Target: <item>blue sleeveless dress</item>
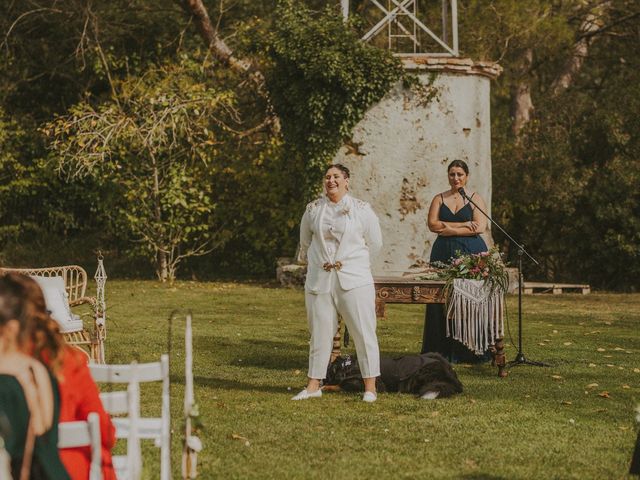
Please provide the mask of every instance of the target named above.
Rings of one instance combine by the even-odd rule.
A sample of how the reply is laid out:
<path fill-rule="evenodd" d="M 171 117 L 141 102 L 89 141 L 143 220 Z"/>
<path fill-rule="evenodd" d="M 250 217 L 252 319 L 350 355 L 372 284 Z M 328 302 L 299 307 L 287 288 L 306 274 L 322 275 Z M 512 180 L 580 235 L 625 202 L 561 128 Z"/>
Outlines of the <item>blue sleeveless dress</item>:
<path fill-rule="evenodd" d="M 427 304 L 423 334 L 422 353 L 435 352 L 439 353 L 453 361 L 472 362 L 484 359 L 475 355 L 461 343 L 446 336 L 445 311 L 443 304 Z M 430 257 L 431 262 L 439 261 L 445 263 L 449 263 L 460 254 L 479 253 L 487 251 L 487 245 L 480 235 L 468 236 L 443 236 L 439 235 L 433 245 Z M 473 204 L 468 203 L 455 213 L 451 211 L 442 198 L 442 203 L 439 210 L 439 220 L 446 222 L 464 222 L 473 220 Z"/>

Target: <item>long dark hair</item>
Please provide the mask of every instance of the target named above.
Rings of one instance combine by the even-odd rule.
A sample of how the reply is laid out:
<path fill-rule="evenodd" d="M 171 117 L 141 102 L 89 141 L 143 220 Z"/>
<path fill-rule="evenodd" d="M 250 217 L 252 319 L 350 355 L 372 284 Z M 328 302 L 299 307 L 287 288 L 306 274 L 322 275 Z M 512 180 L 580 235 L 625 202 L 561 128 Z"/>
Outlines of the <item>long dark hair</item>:
<path fill-rule="evenodd" d="M 25 275 L 13 273 L 0 276 L 0 325 L 4 325 L 12 319 L 16 320 L 20 323 L 19 345 L 22 350 L 47 365 L 54 373 L 58 372 L 61 362 L 65 343 L 57 323 L 48 312 L 42 291 L 36 281 Z"/>

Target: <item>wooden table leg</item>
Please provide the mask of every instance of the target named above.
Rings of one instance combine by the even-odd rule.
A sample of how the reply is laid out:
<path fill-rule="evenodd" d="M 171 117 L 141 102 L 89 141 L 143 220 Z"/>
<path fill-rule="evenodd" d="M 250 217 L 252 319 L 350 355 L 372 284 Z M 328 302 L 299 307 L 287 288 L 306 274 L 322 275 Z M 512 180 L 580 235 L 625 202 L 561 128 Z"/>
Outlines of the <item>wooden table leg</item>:
<path fill-rule="evenodd" d="M 338 328 L 333 340 L 333 347 L 330 359 L 330 362 L 332 362 L 341 355 L 341 333 L 342 323 L 342 318 L 339 314 L 338 319 Z"/>
<path fill-rule="evenodd" d="M 495 348 L 495 354 L 494 358 L 495 364 L 498 368 L 498 376 L 502 378 L 506 377 L 508 375 L 508 371 L 506 369 L 506 357 L 504 351 L 504 345 L 503 338 L 496 339 Z"/>
<path fill-rule="evenodd" d="M 386 304 L 385 301 L 378 298 L 376 298 L 375 303 L 376 317 L 379 318 L 384 318 L 386 317 L 386 313 L 385 308 Z"/>

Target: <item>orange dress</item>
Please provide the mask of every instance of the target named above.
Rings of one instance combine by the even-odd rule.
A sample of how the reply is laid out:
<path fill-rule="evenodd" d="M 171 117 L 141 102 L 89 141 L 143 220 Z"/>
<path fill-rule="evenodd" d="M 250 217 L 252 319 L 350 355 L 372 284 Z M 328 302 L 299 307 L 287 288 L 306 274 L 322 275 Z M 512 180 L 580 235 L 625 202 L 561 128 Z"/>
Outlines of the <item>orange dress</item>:
<path fill-rule="evenodd" d="M 112 463 L 111 451 L 115 442 L 115 429 L 108 414 L 104 409 L 99 396 L 99 390 L 90 373 L 86 356 L 75 348 L 66 345 L 62 362 L 59 387 L 60 395 L 60 422 L 86 420 L 89 413 L 94 412 L 98 413 L 100 420 L 101 441 L 102 449 L 102 472 L 104 480 L 116 480 L 115 474 Z M 61 459 L 72 480 L 87 480 L 89 476 L 91 452 L 89 447 L 59 449 Z"/>

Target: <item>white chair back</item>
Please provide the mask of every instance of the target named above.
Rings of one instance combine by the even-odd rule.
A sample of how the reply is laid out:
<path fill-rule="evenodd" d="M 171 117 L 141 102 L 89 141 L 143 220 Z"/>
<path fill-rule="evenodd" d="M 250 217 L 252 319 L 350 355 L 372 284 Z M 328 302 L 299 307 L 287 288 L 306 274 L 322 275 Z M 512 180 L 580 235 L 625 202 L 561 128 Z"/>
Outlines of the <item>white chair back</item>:
<path fill-rule="evenodd" d="M 136 420 L 137 437 L 141 439 L 153 439 L 161 450 L 161 465 L 160 480 L 171 480 L 170 443 L 170 400 L 169 357 L 165 353 L 158 362 L 137 364 L 135 370 L 136 384 L 141 383 L 162 381 L 161 417 L 143 417 Z M 134 423 L 128 410 L 124 412 L 122 392 L 108 392 L 100 395 L 106 410 L 113 414 L 128 413 L 128 418 L 112 418 L 116 430 L 116 437 L 121 438 L 127 438 Z M 110 364 L 102 365 L 92 364 L 90 370 L 93 378 L 96 382 L 117 384 L 130 383 L 133 375 L 131 365 L 118 365 Z"/>
<path fill-rule="evenodd" d="M 62 422 L 58 424 L 58 448 L 60 449 L 90 446 L 91 450 L 91 459 L 89 480 L 102 480 L 102 461 L 101 440 L 100 425 L 98 413 L 93 412 L 88 415 L 87 421 Z"/>

